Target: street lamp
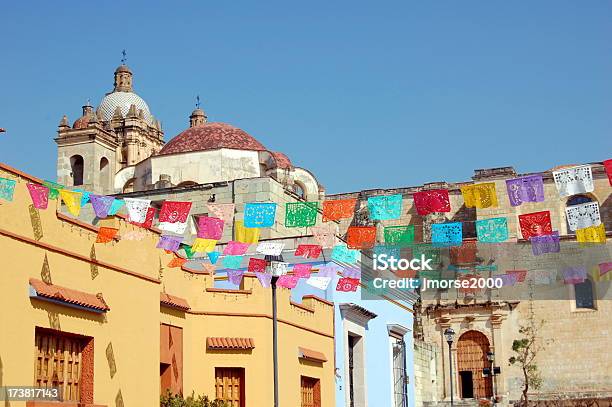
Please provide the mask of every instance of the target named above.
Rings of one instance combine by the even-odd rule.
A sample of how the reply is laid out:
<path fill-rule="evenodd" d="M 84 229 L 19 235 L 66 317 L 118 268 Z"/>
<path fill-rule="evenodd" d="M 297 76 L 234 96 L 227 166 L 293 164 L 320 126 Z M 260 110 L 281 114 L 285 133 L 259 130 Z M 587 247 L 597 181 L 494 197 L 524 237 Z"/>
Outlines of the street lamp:
<path fill-rule="evenodd" d="M 492 377 L 492 391 L 493 395 L 492 396 L 493 400 L 493 404 L 496 404 L 495 377 L 496 375 L 494 365 L 495 356 L 493 352 L 489 351 L 488 351 L 486 355 L 487 359 L 490 363 L 490 374 Z"/>
<path fill-rule="evenodd" d="M 452 353 L 451 349 L 454 339 L 455 335 L 455 331 L 449 327 L 444 331 L 444 335 L 448 344 L 449 352 L 449 369 L 450 373 L 449 377 L 450 385 L 450 403 L 451 407 L 454 405 L 453 392 L 453 380 L 452 357 Z"/>
<path fill-rule="evenodd" d="M 267 255 L 263 258 L 268 262 L 268 268 L 272 275 L 271 282 L 272 295 L 273 337 L 273 360 L 274 378 L 273 382 L 274 388 L 274 407 L 278 407 L 278 339 L 278 333 L 277 326 L 278 322 L 277 317 L 277 299 L 276 294 L 277 282 L 280 276 L 287 273 L 287 268 L 285 262 L 284 264 L 282 255 L 277 256 Z"/>

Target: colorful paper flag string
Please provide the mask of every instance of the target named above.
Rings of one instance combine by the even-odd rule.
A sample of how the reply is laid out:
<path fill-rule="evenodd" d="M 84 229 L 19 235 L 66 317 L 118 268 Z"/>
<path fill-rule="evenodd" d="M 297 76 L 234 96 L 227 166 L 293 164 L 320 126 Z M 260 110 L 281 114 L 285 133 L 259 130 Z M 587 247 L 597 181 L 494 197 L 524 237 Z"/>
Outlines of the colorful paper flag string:
<path fill-rule="evenodd" d="M 389 220 L 401 218 L 402 203 L 403 199 L 402 194 L 393 194 L 395 195 L 383 196 L 377 196 L 369 197 L 367 202 L 370 220 Z"/>
<path fill-rule="evenodd" d="M 274 226 L 277 205 L 274 203 L 246 203 L 244 210 L 244 226 L 248 228 L 268 228 Z"/>
<path fill-rule="evenodd" d="M 598 202 L 589 202 L 581 204 L 566 207 L 566 216 L 570 231 L 575 231 L 578 229 L 582 229 L 601 224 L 600 210 Z"/>
<path fill-rule="evenodd" d="M 476 222 L 476 228 L 478 241 L 485 243 L 500 243 L 505 241 L 509 238 L 507 220 L 504 216 L 499 218 L 493 218 L 478 220 Z"/>
<path fill-rule="evenodd" d="M 358 279 L 343 277 L 344 278 L 340 278 L 337 284 L 336 290 L 342 292 L 356 292 L 359 285 L 359 281 Z"/>
<path fill-rule="evenodd" d="M 560 244 L 559 235 L 558 231 L 554 231 L 551 235 L 533 236 L 530 238 L 532 249 L 533 255 L 538 256 L 547 253 L 556 253 L 560 252 Z"/>
<path fill-rule="evenodd" d="M 96 243 L 107 243 L 113 241 L 118 232 L 118 229 L 114 228 L 106 227 L 100 227 L 98 231 L 97 240 L 96 238 Z"/>
<path fill-rule="evenodd" d="M 165 200 L 162 205 L 159 216 L 159 221 L 169 223 L 186 223 L 193 202 L 187 202 L 171 201 Z"/>
<path fill-rule="evenodd" d="M 594 188 L 592 173 L 590 165 L 584 165 L 580 166 L 576 166 L 556 171 L 553 171 L 553 177 L 560 197 L 564 197 L 587 192 L 592 192 Z"/>
<path fill-rule="evenodd" d="M 128 212 L 128 221 L 136 223 L 143 223 L 146 221 L 147 213 L 150 207 L 150 200 L 134 198 L 124 198 L 124 203 Z"/>
<path fill-rule="evenodd" d="M 65 204 L 68 210 L 73 216 L 78 217 L 80 213 L 81 205 L 81 200 L 82 194 L 78 192 L 70 191 L 71 190 L 62 189 L 60 192 L 60 196 L 62 200 Z"/>
<path fill-rule="evenodd" d="M 334 221 L 338 221 L 342 219 L 352 218 L 357 200 L 355 199 L 341 199 L 339 200 L 327 200 L 323 202 L 323 211 L 322 220 L 323 222 Z"/>
<path fill-rule="evenodd" d="M 239 269 L 242 262 L 243 256 L 241 255 L 228 255 L 223 258 L 223 259 L 222 263 L 224 268 L 233 269 Z"/>
<path fill-rule="evenodd" d="M 433 245 L 438 246 L 450 246 L 461 245 L 463 240 L 462 229 L 462 222 L 451 222 L 447 223 L 433 224 L 431 226 L 431 241 Z"/>
<path fill-rule="evenodd" d="M 415 229 L 414 225 L 401 225 L 399 226 L 385 226 L 383 232 L 385 244 L 389 245 L 402 246 L 408 246 L 414 241 L 415 233 Z"/>
<path fill-rule="evenodd" d="M 224 221 L 219 218 L 210 217 L 206 216 L 200 216 L 198 219 L 198 224 L 197 237 L 208 239 L 218 240 L 222 239 L 224 226 Z"/>
<path fill-rule="evenodd" d="M 540 174 L 527 176 L 508 180 L 506 182 L 507 192 L 511 206 L 518 206 L 525 202 L 544 202 L 544 190 L 543 179 Z"/>
<path fill-rule="evenodd" d="M 31 197 L 34 207 L 38 209 L 47 209 L 48 205 L 49 188 L 43 185 L 35 184 L 31 183 L 27 183 L 27 187 Z"/>
<path fill-rule="evenodd" d="M 498 201 L 496 193 L 495 183 L 491 182 L 492 183 L 484 183 L 469 185 L 461 187 L 461 191 L 464 199 L 465 206 L 469 208 L 474 207 L 483 209 L 485 208 L 498 207 Z"/>
<path fill-rule="evenodd" d="M 376 240 L 376 226 L 350 226 L 347 230 L 347 246 L 352 249 L 366 249 L 374 247 Z"/>
<path fill-rule="evenodd" d="M 519 224 L 523 238 L 527 240 L 534 236 L 551 235 L 552 233 L 552 226 L 549 211 L 541 211 L 527 214 L 519 215 Z"/>
<path fill-rule="evenodd" d="M 286 203 L 285 220 L 285 226 L 288 228 L 315 226 L 318 210 L 318 202 L 290 202 Z"/>
<path fill-rule="evenodd" d="M 430 213 L 450 212 L 450 203 L 448 190 L 440 189 L 424 191 L 414 193 L 413 197 L 416 208 L 419 215 L 424 216 Z"/>
<path fill-rule="evenodd" d="M 115 199 L 114 197 L 110 196 L 103 196 L 92 194 L 91 193 L 90 198 L 91 203 L 97 218 L 102 219 L 108 217 L 111 208 Z"/>
<path fill-rule="evenodd" d="M 253 244 L 257 243 L 259 241 L 260 233 L 261 228 L 248 228 L 244 227 L 243 221 L 236 220 L 234 224 L 235 231 L 235 237 L 236 241 L 244 243 Z"/>

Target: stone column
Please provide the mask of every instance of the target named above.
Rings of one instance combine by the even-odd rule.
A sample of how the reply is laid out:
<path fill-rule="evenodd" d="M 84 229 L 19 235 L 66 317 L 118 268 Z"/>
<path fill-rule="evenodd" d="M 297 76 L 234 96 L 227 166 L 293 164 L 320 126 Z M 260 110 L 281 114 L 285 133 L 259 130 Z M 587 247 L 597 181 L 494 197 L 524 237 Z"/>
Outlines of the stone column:
<path fill-rule="evenodd" d="M 493 342 L 490 347 L 492 352 L 495 354 L 495 366 L 499 366 L 501 369 L 500 375 L 494 376 L 492 380 L 495 380 L 495 391 L 498 396 L 506 396 L 506 388 L 505 384 L 506 378 L 506 363 L 504 363 L 508 358 L 502 340 L 502 333 L 501 329 L 503 320 L 505 319 L 505 315 L 498 313 L 491 314 L 490 320 L 492 328 L 492 340 Z"/>

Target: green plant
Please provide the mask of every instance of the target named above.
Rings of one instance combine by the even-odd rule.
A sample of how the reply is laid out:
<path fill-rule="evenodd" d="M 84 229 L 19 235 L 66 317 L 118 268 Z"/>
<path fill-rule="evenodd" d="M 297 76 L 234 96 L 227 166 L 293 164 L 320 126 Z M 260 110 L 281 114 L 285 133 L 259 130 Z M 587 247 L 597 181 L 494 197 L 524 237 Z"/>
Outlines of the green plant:
<path fill-rule="evenodd" d="M 160 407 L 230 407 L 228 403 L 219 399 L 211 400 L 206 396 L 201 395 L 196 397 L 194 393 L 185 398 L 182 394 L 173 394 L 169 391 L 160 397 Z"/>
<path fill-rule="evenodd" d="M 523 338 L 513 340 L 512 351 L 516 354 L 509 359 L 509 364 L 516 365 L 521 369 L 523 376 L 523 385 L 521 399 L 521 405 L 528 406 L 528 393 L 530 389 L 539 390 L 542 385 L 542 378 L 538 369 L 535 359 L 538 353 L 544 349 L 544 344 L 538 340 L 537 333 L 544 323 L 544 320 L 537 324 L 531 319 L 529 325 L 520 325 L 519 332 Z"/>

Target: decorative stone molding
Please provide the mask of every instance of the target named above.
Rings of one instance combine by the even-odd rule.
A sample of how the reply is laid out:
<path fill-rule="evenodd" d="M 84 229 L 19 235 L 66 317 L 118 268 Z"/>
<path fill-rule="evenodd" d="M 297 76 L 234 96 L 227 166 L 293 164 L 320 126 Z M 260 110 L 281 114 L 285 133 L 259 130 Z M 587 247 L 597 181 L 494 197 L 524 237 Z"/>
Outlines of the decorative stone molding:
<path fill-rule="evenodd" d="M 377 317 L 377 314 L 374 313 L 356 304 L 352 303 L 345 303 L 339 305 L 342 317 L 351 321 L 357 324 L 365 327 L 370 319 Z"/>
<path fill-rule="evenodd" d="M 410 329 L 401 325 L 397 324 L 388 324 L 387 327 L 388 332 L 390 336 L 397 337 L 395 338 L 402 339 L 410 330 Z"/>

